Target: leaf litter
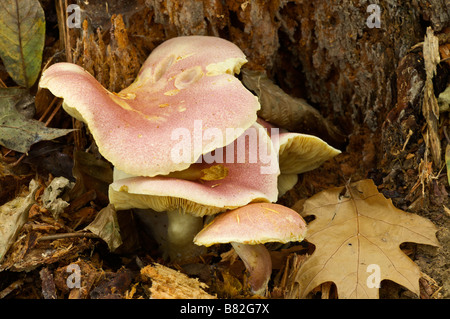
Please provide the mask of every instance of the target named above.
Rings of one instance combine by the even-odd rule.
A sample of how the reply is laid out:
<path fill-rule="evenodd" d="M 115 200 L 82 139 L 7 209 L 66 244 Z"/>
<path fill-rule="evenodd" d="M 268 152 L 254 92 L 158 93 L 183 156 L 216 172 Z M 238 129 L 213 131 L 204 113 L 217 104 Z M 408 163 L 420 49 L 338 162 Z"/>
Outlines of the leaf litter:
<path fill-rule="evenodd" d="M 19 233 L 22 227 L 26 222 L 29 210 L 35 201 L 34 196 L 39 186 L 35 180 L 31 180 L 29 188 L 29 193 L 24 196 L 19 196 L 0 207 L 0 263 L 4 258 L 6 253 L 11 246 L 16 240 Z"/>
<path fill-rule="evenodd" d="M 72 129 L 62 129 L 46 127 L 43 123 L 36 120 L 27 118 L 24 114 L 19 112 L 16 107 L 17 102 L 28 92 L 20 88 L 0 88 L 0 144 L 9 149 L 12 150 L 23 153 L 27 153 L 30 149 L 32 145 L 40 141 L 47 140 L 52 140 L 72 132 Z"/>
<path fill-rule="evenodd" d="M 195 297 L 243 298 L 252 297 L 245 287 L 246 275 L 244 266 L 227 245 L 217 247 L 186 265 L 166 264 L 160 259 L 155 241 L 140 227 L 132 212 L 115 212 L 107 206 L 107 186 L 112 177 L 111 166 L 100 157 L 93 141 L 84 127 L 75 121 L 76 133 L 59 135 L 74 146 L 72 176 L 64 176 L 74 183 L 68 192 L 54 193 L 53 203 L 60 202 L 55 214 L 53 209 L 44 205 L 43 193 L 57 177 L 42 174 L 36 181 L 39 189 L 19 192 L 20 187 L 26 185 L 34 174 L 25 168 L 27 162 L 10 169 L 7 164 L 16 159 L 16 154 L 3 145 L 0 167 L 0 183 L 4 184 L 12 180 L 17 181 L 16 187 L 6 193 L 0 184 L 0 195 L 9 201 L 14 193 L 18 199 L 34 198 L 22 213 L 23 225 L 17 224 L 14 235 L 0 268 L 0 292 L 0 297 L 57 298 L 189 298 Z M 286 194 L 280 201 L 298 207 L 305 203 L 309 205 L 325 194 L 341 202 L 323 206 L 334 207 L 332 212 L 323 213 L 328 219 L 325 227 L 319 221 L 327 220 L 315 209 L 305 213 L 316 218 L 311 221 L 307 241 L 297 244 L 270 246 L 275 269 L 268 298 L 309 298 L 319 295 L 323 298 L 342 298 L 352 294 L 348 291 L 368 292 L 360 284 L 365 284 L 369 275 L 367 264 L 375 264 L 371 261 L 357 262 L 350 257 L 350 248 L 335 256 L 345 259 L 334 271 L 323 271 L 323 276 L 328 275 L 329 282 L 311 281 L 307 289 L 299 290 L 307 281 L 304 277 L 313 262 L 330 259 L 330 251 L 321 252 L 321 227 L 334 230 L 334 239 L 360 248 L 360 252 L 370 248 L 343 240 L 344 234 L 336 233 L 337 222 L 342 220 L 342 228 L 354 231 L 356 223 L 340 219 L 356 214 L 352 203 L 369 200 L 360 193 L 369 189 L 376 207 L 381 207 L 373 221 L 382 224 L 380 217 L 386 209 L 399 224 L 400 215 L 417 216 L 400 211 L 380 193 L 391 194 L 397 206 L 405 205 L 396 199 L 395 174 L 389 176 L 393 182 L 383 182 L 374 174 L 378 187 L 366 179 L 368 173 L 362 171 L 360 163 L 364 164 L 363 170 L 370 166 L 374 155 L 369 146 L 373 135 L 352 135 L 348 144 L 347 152 L 315 171 L 304 174 L 295 188 Z M 110 90 L 117 91 L 126 86 L 133 80 L 143 60 L 152 49 L 165 38 L 164 29 L 160 24 L 143 25 L 142 19 L 123 18 L 120 14 L 112 17 L 110 22 L 112 26 L 108 35 L 107 22 L 93 31 L 88 22 L 83 23 L 83 29 L 69 29 L 64 32 L 64 44 L 71 61 L 83 66 Z M 419 289 L 421 298 L 439 298 L 440 286 L 430 277 L 421 272 L 411 260 L 413 247 L 401 245 L 407 236 L 398 232 L 393 221 L 393 231 L 382 237 L 389 241 L 388 249 L 380 244 L 371 256 L 379 256 L 381 252 L 406 264 L 406 274 L 399 272 L 410 280 L 396 278 L 398 282 L 417 294 Z M 283 103 L 303 104 L 268 81 L 266 89 L 261 86 L 258 94 L 265 95 L 269 102 L 266 111 L 281 108 Z M 82 273 L 82 289 L 70 289 L 67 284 L 69 265 L 78 265 Z M 429 245 L 438 245 L 434 236 L 435 229 L 422 219 L 418 224 L 418 233 L 426 232 Z M 349 270 L 342 266 L 350 264 L 361 271 L 343 284 L 342 276 L 349 275 Z M 345 184 L 345 178 L 337 170 L 363 181 L 346 186 L 334 187 Z M 432 185 L 439 185 L 437 179 L 425 179 L 423 190 L 424 197 Z M 365 237 L 381 237 L 379 233 L 371 234 L 378 228 L 374 227 L 364 233 Z M 36 141 L 28 141 L 18 152 L 26 152 Z M 17 94 L 13 101 L 7 100 L 8 105 L 14 105 L 17 113 L 17 100 L 23 95 Z M 418 158 L 423 156 L 406 148 L 407 143 L 402 143 L 403 149 Z M 384 288 L 369 291 L 371 297 L 377 297 Z M 411 192 L 412 198 L 426 203 L 426 199 Z M 361 150 L 356 147 L 360 144 L 364 145 L 365 158 L 361 158 Z M 271 99 L 271 93 L 276 92 L 281 98 Z M 415 264 L 424 264 L 419 255 Z M 311 114 L 316 112 L 308 106 L 304 106 Z M 64 24 L 64 18 L 58 17 L 60 26 Z M 342 135 L 333 136 L 341 142 Z M 320 118 L 325 127 L 330 124 Z M 374 212 L 374 208 L 364 207 L 368 211 Z M 417 237 L 410 242 L 421 242 Z M 384 266 L 379 269 L 384 277 Z M 353 235 L 359 240 L 364 236 Z M 330 242 L 330 233 L 325 236 Z"/>

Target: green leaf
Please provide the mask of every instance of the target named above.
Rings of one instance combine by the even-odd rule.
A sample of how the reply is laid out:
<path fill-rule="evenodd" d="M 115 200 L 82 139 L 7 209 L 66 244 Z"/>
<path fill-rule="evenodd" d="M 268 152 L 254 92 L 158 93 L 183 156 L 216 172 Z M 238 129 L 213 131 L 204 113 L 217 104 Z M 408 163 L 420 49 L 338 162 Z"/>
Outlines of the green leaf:
<path fill-rule="evenodd" d="M 65 135 L 74 130 L 66 129 L 48 128 L 42 123 L 36 120 L 28 119 L 22 114 L 18 112 L 15 106 L 27 90 L 23 88 L 0 88 L 0 144 L 9 149 L 23 153 L 27 153 L 33 144 L 43 140 L 51 140 Z"/>
<path fill-rule="evenodd" d="M 34 84 L 40 72 L 41 67 L 45 36 L 45 17 L 44 12 L 38 0 L 0 0 L 0 56 L 9 74 L 18 85 L 29 88 Z"/>

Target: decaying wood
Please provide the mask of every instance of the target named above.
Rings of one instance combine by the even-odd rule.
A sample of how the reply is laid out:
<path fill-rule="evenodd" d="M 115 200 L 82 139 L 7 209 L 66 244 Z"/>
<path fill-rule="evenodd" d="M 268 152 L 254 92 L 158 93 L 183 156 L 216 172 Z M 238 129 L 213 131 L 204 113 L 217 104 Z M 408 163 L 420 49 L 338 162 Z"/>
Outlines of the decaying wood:
<path fill-rule="evenodd" d="M 441 165 L 441 150 L 440 139 L 438 135 L 439 107 L 434 92 L 433 83 L 433 79 L 436 73 L 436 65 L 440 62 L 439 45 L 438 39 L 431 28 L 427 28 L 427 32 L 423 47 L 423 52 L 426 75 L 425 88 L 422 109 L 427 125 L 427 130 L 426 132 L 427 136 L 425 139 L 427 148 L 431 151 L 433 162 L 439 169 Z"/>
<path fill-rule="evenodd" d="M 53 275 L 47 267 L 45 267 L 41 269 L 39 273 L 40 275 L 42 286 L 42 294 L 45 300 L 46 299 L 57 299 L 57 294 L 54 280 Z"/>
<path fill-rule="evenodd" d="M 363 123 L 374 131 L 380 128 L 386 114 L 395 104 L 395 72 L 399 60 L 416 44 L 423 41 L 424 35 L 421 19 L 427 21 L 438 36 L 450 23 L 450 14 L 445 0 L 419 1 L 404 3 L 400 1 L 379 4 L 381 10 L 380 27 L 369 27 L 367 22 L 371 13 L 366 10 L 370 3 L 345 0 L 334 2 L 322 0 L 312 2 L 304 0 L 290 1 L 286 0 L 256 1 L 206 1 L 146 0 L 133 3 L 134 14 L 126 19 L 129 36 L 127 42 L 139 50 L 139 58 L 143 60 L 152 49 L 166 39 L 183 35 L 210 35 L 223 37 L 237 44 L 248 57 L 250 67 L 263 68 L 286 92 L 305 99 L 315 105 L 323 116 L 330 119 L 348 134 L 355 125 Z M 83 9 L 88 12 L 91 6 L 96 13 L 96 0 L 83 5 Z M 121 13 L 125 8 L 117 8 L 116 12 L 110 9 L 110 14 Z"/>
<path fill-rule="evenodd" d="M 151 281 L 151 286 L 149 289 L 151 294 L 151 298 L 158 299 L 214 299 L 215 297 L 204 291 L 208 286 L 196 279 L 190 278 L 180 272 L 156 263 L 145 267 L 141 271 L 141 275 L 146 279 Z"/>

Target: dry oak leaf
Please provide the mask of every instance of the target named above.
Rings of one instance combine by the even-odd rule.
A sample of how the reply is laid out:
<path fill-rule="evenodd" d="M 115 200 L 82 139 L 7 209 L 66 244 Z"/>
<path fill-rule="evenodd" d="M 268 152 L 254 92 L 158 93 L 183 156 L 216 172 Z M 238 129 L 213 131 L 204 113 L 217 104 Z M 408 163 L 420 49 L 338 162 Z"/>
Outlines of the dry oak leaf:
<path fill-rule="evenodd" d="M 308 233 L 305 239 L 316 246 L 315 250 L 300 268 L 296 276 L 297 288 L 291 292 L 293 298 L 305 298 L 310 291 L 325 282 L 335 282 L 340 299 L 379 299 L 379 282 L 385 279 L 393 281 L 419 295 L 419 279 L 422 273 L 417 265 L 400 250 L 400 243 L 411 242 L 439 246 L 435 233 L 437 229 L 432 222 L 420 216 L 397 209 L 390 199 L 386 199 L 378 190 L 372 180 L 362 180 L 346 186 L 330 189 L 317 194 L 304 202 L 302 214 L 303 218 L 314 214 L 315 218 L 308 226 Z"/>

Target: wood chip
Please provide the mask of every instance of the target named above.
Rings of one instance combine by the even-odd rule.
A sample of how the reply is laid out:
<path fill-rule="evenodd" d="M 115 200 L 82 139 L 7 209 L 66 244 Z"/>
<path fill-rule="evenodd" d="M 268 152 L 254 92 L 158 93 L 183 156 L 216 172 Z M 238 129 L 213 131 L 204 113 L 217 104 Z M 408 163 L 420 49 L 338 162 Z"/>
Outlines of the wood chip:
<path fill-rule="evenodd" d="M 436 73 L 436 65 L 440 62 L 439 47 L 439 43 L 438 38 L 434 35 L 433 30 L 429 27 L 427 30 L 423 47 L 423 52 L 426 75 L 426 80 L 425 84 L 422 111 L 427 123 L 426 140 L 427 150 L 430 149 L 433 161 L 437 168 L 441 166 L 441 146 L 438 132 L 439 112 L 439 107 L 434 93 L 433 82 L 433 78 Z"/>
<path fill-rule="evenodd" d="M 23 284 L 24 283 L 24 279 L 19 279 L 11 284 L 0 292 L 0 299 L 6 298 L 5 297 L 15 290 L 20 288 Z"/>
<path fill-rule="evenodd" d="M 47 267 L 41 269 L 39 273 L 40 275 L 42 286 L 42 294 L 45 300 L 46 299 L 57 299 L 56 289 L 55 284 L 53 277 L 53 275 Z"/>
<path fill-rule="evenodd" d="M 160 264 L 155 263 L 141 269 L 141 275 L 145 278 L 151 280 L 151 286 L 149 289 L 151 294 L 151 298 L 156 299 L 215 299 L 216 296 L 211 295 L 203 290 L 208 288 L 208 286 L 197 279 L 190 278 L 186 275 L 178 271 L 164 266 Z"/>

